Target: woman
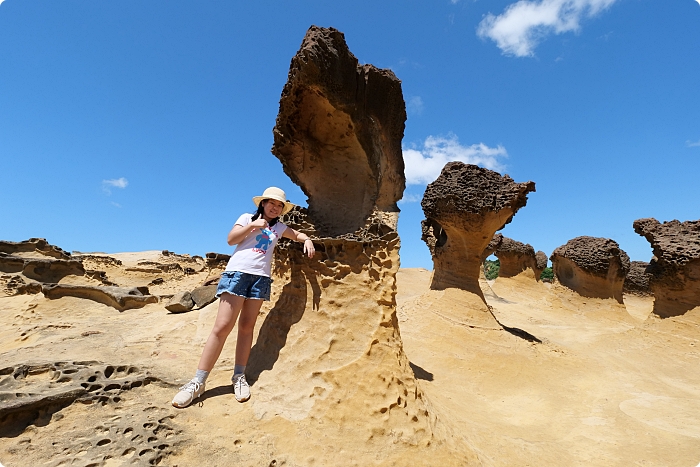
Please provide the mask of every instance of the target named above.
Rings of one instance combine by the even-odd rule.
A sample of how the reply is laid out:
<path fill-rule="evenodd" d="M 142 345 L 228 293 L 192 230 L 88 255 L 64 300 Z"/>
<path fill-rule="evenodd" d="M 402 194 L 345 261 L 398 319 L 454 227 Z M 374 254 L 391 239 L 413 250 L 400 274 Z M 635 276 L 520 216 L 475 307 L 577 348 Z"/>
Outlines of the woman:
<path fill-rule="evenodd" d="M 271 280 L 270 275 L 273 250 L 279 238 L 283 237 L 304 243 L 304 252 L 310 258 L 314 256 L 315 251 L 313 243 L 307 235 L 296 231 L 279 222 L 278 218 L 295 206 L 287 201 L 284 191 L 275 187 L 270 187 L 260 196 L 253 197 L 253 201 L 258 208 L 256 215 L 246 214 L 241 215 L 228 235 L 228 245 L 237 245 L 219 282 L 216 294 L 220 299 L 217 317 L 212 331 L 205 345 L 195 377 L 180 389 L 172 402 L 173 406 L 183 408 L 188 406 L 204 392 L 206 380 L 222 350 L 226 339 L 238 319 L 238 336 L 236 346 L 234 373 L 232 379 L 235 397 L 240 403 L 250 399 L 250 389 L 245 377 L 245 369 L 250 353 L 255 323 L 263 301 L 269 300 Z"/>

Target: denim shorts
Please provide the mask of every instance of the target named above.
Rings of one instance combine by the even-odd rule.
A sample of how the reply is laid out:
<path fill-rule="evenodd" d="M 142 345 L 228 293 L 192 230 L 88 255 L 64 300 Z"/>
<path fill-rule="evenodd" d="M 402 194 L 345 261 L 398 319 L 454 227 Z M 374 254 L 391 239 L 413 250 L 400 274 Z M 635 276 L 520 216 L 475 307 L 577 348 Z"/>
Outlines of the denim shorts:
<path fill-rule="evenodd" d="M 228 293 L 250 299 L 261 299 L 267 301 L 270 299 L 271 282 L 271 277 L 257 275 L 236 271 L 224 271 L 218 284 L 216 293 L 216 297 L 220 297 L 222 293 Z"/>

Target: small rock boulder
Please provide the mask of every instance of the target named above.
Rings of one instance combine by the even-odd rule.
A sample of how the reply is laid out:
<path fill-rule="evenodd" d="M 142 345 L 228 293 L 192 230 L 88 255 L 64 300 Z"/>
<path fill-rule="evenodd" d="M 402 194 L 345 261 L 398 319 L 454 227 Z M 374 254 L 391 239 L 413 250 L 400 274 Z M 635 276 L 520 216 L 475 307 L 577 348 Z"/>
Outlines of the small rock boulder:
<path fill-rule="evenodd" d="M 191 296 L 197 308 L 201 308 L 215 301 L 218 298 L 216 297 L 217 283 L 212 285 L 204 285 L 196 288 L 191 292 Z"/>
<path fill-rule="evenodd" d="M 189 311 L 193 308 L 195 304 L 189 291 L 185 291 L 174 295 L 165 307 L 169 311 L 173 313 L 180 313 Z"/>

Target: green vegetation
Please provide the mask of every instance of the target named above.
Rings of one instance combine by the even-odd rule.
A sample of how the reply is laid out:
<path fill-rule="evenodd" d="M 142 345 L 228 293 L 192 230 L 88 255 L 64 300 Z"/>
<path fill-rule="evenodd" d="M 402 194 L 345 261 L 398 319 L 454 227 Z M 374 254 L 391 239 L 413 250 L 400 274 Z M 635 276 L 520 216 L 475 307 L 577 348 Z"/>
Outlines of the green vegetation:
<path fill-rule="evenodd" d="M 484 271 L 486 279 L 490 280 L 497 279 L 500 267 L 500 262 L 497 258 L 496 260 L 485 260 L 484 265 Z"/>
<path fill-rule="evenodd" d="M 540 279 L 543 280 L 547 281 L 552 282 L 554 277 L 553 271 L 551 267 L 546 267 L 541 274 Z"/>

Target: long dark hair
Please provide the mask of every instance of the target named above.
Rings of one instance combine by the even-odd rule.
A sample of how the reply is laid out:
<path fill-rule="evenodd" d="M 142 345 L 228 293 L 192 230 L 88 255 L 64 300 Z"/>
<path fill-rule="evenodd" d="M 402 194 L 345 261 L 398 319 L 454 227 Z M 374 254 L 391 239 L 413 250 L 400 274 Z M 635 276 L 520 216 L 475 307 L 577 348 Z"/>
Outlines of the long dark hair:
<path fill-rule="evenodd" d="M 261 217 L 264 213 L 264 208 L 263 203 L 269 200 L 265 199 L 261 200 L 258 206 L 257 211 L 253 216 L 251 220 L 252 221 L 254 221 Z M 268 226 L 271 228 L 272 227 L 278 222 L 279 218 L 280 217 L 276 217 L 268 222 Z"/>

